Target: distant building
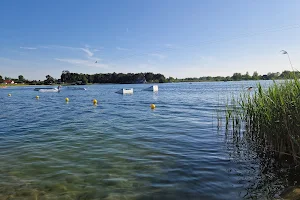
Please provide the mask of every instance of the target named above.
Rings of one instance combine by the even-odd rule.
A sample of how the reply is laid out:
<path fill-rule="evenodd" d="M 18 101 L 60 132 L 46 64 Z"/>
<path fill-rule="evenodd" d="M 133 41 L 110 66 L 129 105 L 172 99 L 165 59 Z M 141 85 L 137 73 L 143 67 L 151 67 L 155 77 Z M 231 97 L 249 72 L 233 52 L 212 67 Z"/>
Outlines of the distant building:
<path fill-rule="evenodd" d="M 14 84 L 14 81 L 12 80 L 4 80 L 4 84 Z"/>

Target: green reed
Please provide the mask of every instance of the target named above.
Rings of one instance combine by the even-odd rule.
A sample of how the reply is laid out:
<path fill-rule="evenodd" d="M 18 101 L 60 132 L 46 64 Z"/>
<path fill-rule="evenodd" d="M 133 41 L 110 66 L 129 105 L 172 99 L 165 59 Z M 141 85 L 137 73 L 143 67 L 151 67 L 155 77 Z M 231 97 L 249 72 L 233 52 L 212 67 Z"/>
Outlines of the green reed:
<path fill-rule="evenodd" d="M 262 88 L 261 84 L 257 84 L 257 89 L 253 92 L 246 92 L 237 97 L 232 99 L 231 103 L 227 105 L 225 113 L 226 125 L 226 130 L 232 129 L 234 133 L 240 132 L 240 130 L 244 128 L 246 137 L 249 138 L 266 151 L 271 152 L 281 158 L 282 156 L 291 157 L 296 163 L 300 162 L 300 82 L 297 78 L 290 80 L 286 80 L 283 82 L 274 82 L 271 86 L 266 89 Z"/>

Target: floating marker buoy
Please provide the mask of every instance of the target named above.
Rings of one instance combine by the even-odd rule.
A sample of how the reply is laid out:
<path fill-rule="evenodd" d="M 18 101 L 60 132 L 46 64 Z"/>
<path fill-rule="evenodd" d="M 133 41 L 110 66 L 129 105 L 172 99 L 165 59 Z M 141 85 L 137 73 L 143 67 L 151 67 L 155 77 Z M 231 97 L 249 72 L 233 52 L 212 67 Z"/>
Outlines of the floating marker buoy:
<path fill-rule="evenodd" d="M 39 99 L 39 96 L 36 96 L 36 99 Z"/>
<path fill-rule="evenodd" d="M 65 101 L 68 102 L 69 102 L 69 98 L 65 98 Z"/>
<path fill-rule="evenodd" d="M 156 108 L 155 104 L 152 104 L 150 105 L 151 109 L 155 109 Z"/>
<path fill-rule="evenodd" d="M 93 101 L 94 106 L 95 105 L 97 105 L 97 100 L 95 98 Z"/>
<path fill-rule="evenodd" d="M 11 95 L 12 94 L 8 94 L 9 98 Z"/>

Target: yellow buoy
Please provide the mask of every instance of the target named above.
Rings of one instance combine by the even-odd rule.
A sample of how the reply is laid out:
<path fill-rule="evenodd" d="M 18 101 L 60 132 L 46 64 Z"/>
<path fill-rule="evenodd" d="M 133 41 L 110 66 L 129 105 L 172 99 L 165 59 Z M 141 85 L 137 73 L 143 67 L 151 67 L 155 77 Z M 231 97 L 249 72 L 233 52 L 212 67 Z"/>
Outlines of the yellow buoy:
<path fill-rule="evenodd" d="M 36 96 L 36 99 L 39 99 L 39 96 Z"/>
<path fill-rule="evenodd" d="M 95 105 L 97 105 L 97 100 L 95 98 L 93 101 L 94 106 Z"/>
<path fill-rule="evenodd" d="M 9 98 L 11 95 L 12 94 L 8 94 Z"/>
<path fill-rule="evenodd" d="M 155 104 L 152 104 L 150 105 L 151 109 L 155 109 L 156 108 Z"/>
<path fill-rule="evenodd" d="M 69 102 L 69 98 L 65 98 L 65 101 L 68 102 Z"/>

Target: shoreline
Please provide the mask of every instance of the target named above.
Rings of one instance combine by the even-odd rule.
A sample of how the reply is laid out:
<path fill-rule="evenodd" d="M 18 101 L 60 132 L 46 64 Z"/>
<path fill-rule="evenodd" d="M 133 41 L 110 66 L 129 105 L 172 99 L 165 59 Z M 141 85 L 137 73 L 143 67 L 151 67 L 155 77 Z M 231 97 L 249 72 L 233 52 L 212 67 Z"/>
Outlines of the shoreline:
<path fill-rule="evenodd" d="M 227 81 L 188 81 L 179 81 L 173 82 L 155 83 L 88 83 L 84 85 L 79 85 L 63 84 L 59 84 L 47 85 L 43 84 L 39 85 L 21 84 L 0 84 L 0 89 L 3 89 L 11 87 L 50 87 L 55 87 L 60 85 L 63 86 L 80 86 L 99 85 L 110 85 L 114 84 L 123 85 L 136 85 L 134 84 L 145 85 L 161 84 L 176 83 L 200 83 L 207 82 L 205 83 L 214 82 L 225 82 L 223 83 L 230 82 L 234 82 L 253 81 L 279 81 L 284 79 L 265 80 L 261 79 L 257 80 L 245 80 L 231 81 L 233 80 Z"/>

